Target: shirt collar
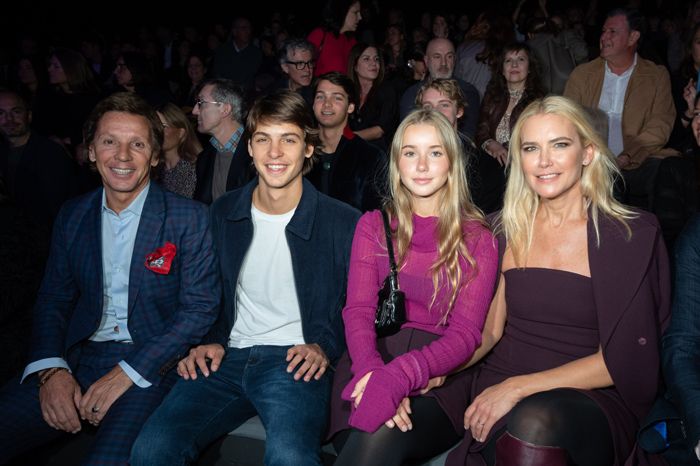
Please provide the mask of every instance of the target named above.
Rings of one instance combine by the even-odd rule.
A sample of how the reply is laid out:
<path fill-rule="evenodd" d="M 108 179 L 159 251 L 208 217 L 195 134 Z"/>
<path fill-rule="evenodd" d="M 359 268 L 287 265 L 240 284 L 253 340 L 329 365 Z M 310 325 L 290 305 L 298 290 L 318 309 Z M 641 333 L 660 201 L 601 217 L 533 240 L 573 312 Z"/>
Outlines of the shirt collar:
<path fill-rule="evenodd" d="M 636 66 L 637 62 L 637 53 L 635 52 L 632 65 L 620 75 L 616 75 L 616 74 L 612 72 L 607 61 L 605 61 L 605 68 L 606 74 L 609 74 L 614 76 L 618 78 L 625 78 L 629 76 L 634 70 Z"/>
<path fill-rule="evenodd" d="M 120 214 L 127 212 L 140 217 L 150 188 L 150 180 L 143 189 L 137 196 Z M 112 209 L 107 206 L 106 193 L 103 188 L 102 197 L 102 212 L 106 212 L 104 211 L 115 213 Z"/>
<path fill-rule="evenodd" d="M 223 146 L 213 135 L 210 139 L 210 144 L 219 152 L 227 152 L 225 151 L 233 152 L 237 146 L 240 139 L 243 133 L 243 125 L 239 125 L 238 129 L 234 132 L 227 142 Z"/>

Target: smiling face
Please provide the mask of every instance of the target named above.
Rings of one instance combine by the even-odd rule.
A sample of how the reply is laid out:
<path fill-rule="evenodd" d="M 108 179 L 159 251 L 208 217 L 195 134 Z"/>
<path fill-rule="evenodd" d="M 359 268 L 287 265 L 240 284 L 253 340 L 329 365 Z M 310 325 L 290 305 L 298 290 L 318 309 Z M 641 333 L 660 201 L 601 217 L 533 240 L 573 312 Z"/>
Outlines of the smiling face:
<path fill-rule="evenodd" d="M 639 37 L 639 32 L 635 31 L 630 31 L 625 15 L 617 15 L 606 19 L 602 31 L 600 39 L 600 56 L 607 61 L 611 60 L 628 59 L 634 55 Z"/>
<path fill-rule="evenodd" d="M 318 83 L 314 99 L 313 108 L 314 114 L 320 126 L 326 128 L 332 128 L 345 127 L 348 117 L 354 110 L 354 104 L 350 103 L 348 95 L 342 86 L 337 85 L 325 80 L 318 81 Z"/>
<path fill-rule="evenodd" d="M 367 47 L 360 55 L 357 60 L 355 67 L 355 71 L 358 77 L 359 78 L 374 81 L 379 75 L 381 64 L 379 55 L 377 49 L 374 47 Z"/>
<path fill-rule="evenodd" d="M 101 176 L 106 196 L 108 206 L 115 211 L 119 212 L 128 206 L 138 195 L 148 183 L 151 168 L 158 163 L 158 159 L 152 147 L 150 129 L 148 121 L 145 117 L 123 112 L 110 111 L 104 114 L 97 126 L 94 138 L 89 147 L 89 159 L 96 164 L 97 169 Z"/>
<path fill-rule="evenodd" d="M 584 166 L 589 164 L 593 157 L 593 146 L 583 147 L 580 137 L 574 125 L 566 118 L 560 115 L 550 114 L 537 114 L 528 118 L 523 124 L 521 134 L 520 155 L 523 172 L 527 183 L 539 197 L 541 201 L 565 200 L 569 199 L 573 202 L 578 202 L 582 199 L 581 186 L 581 179 Z"/>
<path fill-rule="evenodd" d="M 435 215 L 438 209 L 439 195 L 446 185 L 450 168 L 448 155 L 435 127 L 429 124 L 415 124 L 407 127 L 403 136 L 398 163 L 398 170 L 401 183 L 410 193 L 414 210 L 424 216 Z"/>
<path fill-rule="evenodd" d="M 258 190 L 269 193 L 295 189 L 299 189 L 302 182 L 302 170 L 304 166 L 304 159 L 312 157 L 314 147 L 306 144 L 304 131 L 298 126 L 290 123 L 272 122 L 264 122 L 259 123 L 252 133 L 248 144 L 248 148 L 259 176 Z"/>
<path fill-rule="evenodd" d="M 421 100 L 421 104 L 424 109 L 429 109 L 436 110 L 443 114 L 448 120 L 452 126 L 456 128 L 458 120 L 464 113 L 462 108 L 458 108 L 457 103 L 444 94 L 434 88 L 428 88 L 423 93 Z"/>
<path fill-rule="evenodd" d="M 522 89 L 525 85 L 525 84 L 529 70 L 529 60 L 528 53 L 524 50 L 519 50 L 506 53 L 503 64 L 503 76 L 504 76 L 509 88 L 516 89 Z"/>

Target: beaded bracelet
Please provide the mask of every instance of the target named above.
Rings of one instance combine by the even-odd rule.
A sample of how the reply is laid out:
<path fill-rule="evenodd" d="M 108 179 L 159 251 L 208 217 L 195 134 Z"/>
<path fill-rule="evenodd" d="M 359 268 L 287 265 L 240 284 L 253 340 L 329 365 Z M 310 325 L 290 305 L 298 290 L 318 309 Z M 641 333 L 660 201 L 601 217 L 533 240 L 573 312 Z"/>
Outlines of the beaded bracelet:
<path fill-rule="evenodd" d="M 58 372 L 62 370 L 67 370 L 66 368 L 62 367 L 54 367 L 50 369 L 49 369 L 40 376 L 40 379 L 37 385 L 40 387 L 44 385 L 50 378 Z"/>

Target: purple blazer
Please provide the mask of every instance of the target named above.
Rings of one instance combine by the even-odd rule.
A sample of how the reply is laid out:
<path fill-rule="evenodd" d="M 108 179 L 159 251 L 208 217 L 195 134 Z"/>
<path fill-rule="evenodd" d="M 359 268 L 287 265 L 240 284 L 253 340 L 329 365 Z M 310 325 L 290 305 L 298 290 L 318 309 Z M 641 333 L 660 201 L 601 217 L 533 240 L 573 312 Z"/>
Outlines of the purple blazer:
<path fill-rule="evenodd" d="M 643 420 L 656 398 L 661 378 L 660 351 L 661 337 L 670 320 L 671 290 L 669 264 L 666 249 L 658 222 L 653 214 L 638 212 L 639 216 L 628 222 L 633 235 L 628 239 L 627 231 L 622 224 L 604 216 L 599 217 L 600 244 L 598 246 L 593 221 L 588 222 L 588 255 L 601 344 L 605 361 L 614 383 L 623 400 L 639 422 Z M 666 464 L 658 456 L 648 457 L 638 448 L 632 452 L 625 464 Z M 462 444 L 449 455 L 447 465 L 474 464 L 467 459 L 468 445 Z M 504 238 L 498 238 L 501 258 L 505 247 Z"/>

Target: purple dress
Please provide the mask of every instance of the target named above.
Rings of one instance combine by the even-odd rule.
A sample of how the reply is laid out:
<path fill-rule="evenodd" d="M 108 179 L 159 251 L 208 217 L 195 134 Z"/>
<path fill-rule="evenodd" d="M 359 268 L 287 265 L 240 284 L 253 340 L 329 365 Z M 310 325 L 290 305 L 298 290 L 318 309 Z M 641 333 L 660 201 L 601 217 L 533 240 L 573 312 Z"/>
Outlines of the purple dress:
<path fill-rule="evenodd" d="M 485 389 L 501 382 L 510 377 L 548 370 L 596 353 L 600 344 L 599 328 L 591 278 L 562 270 L 538 268 L 526 268 L 505 270 L 506 289 L 505 296 L 508 312 L 507 322 L 502 338 L 482 364 L 470 370 L 473 380 L 461 379 L 466 383 L 470 383 L 471 387 L 464 387 L 471 395 L 471 400 Z M 626 406 L 620 394 L 614 387 L 591 390 L 578 390 L 592 399 L 601 409 L 607 417 L 615 446 L 616 464 L 623 464 L 633 447 L 637 426 L 636 417 Z M 485 445 L 476 441 L 467 433 L 462 448 L 469 448 L 466 465 L 484 465 L 483 460 L 478 452 Z M 491 430 L 486 442 L 507 424 L 507 414 Z M 452 413 L 462 418 L 463 412 Z"/>

